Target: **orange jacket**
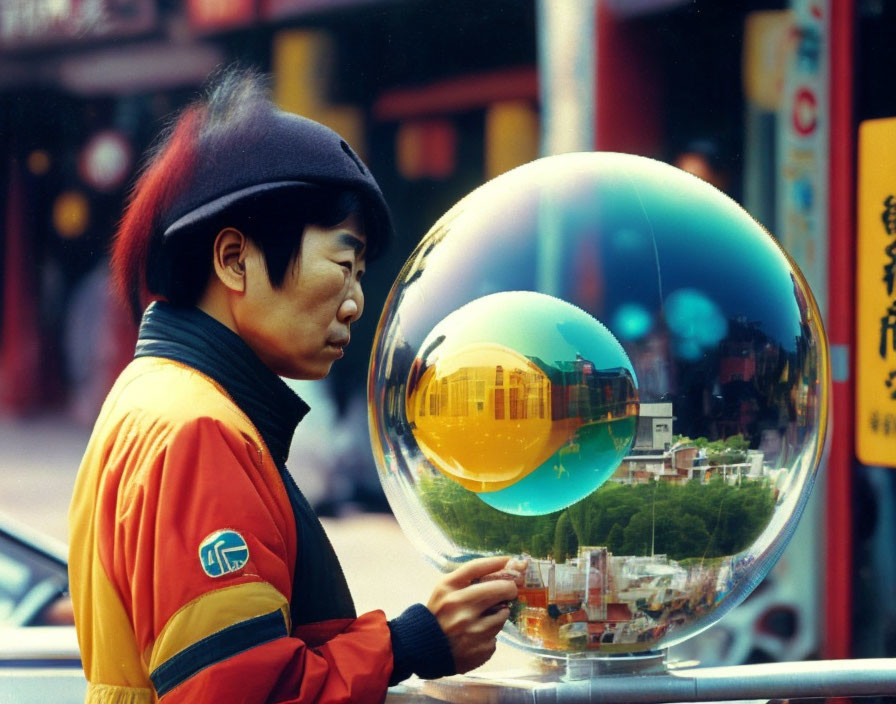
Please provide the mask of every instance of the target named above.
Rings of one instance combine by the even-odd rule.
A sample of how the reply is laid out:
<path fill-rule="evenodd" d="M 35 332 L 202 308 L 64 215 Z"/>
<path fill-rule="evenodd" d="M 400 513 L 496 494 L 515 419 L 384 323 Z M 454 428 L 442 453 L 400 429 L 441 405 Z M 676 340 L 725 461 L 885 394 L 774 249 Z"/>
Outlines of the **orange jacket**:
<path fill-rule="evenodd" d="M 70 581 L 90 703 L 193 702 L 381 702 L 393 674 L 396 631 L 379 611 L 353 617 L 292 625 L 290 604 L 293 594 L 297 541 L 295 515 L 277 466 L 255 425 L 216 381 L 181 362 L 154 357 L 136 358 L 117 380 L 102 410 L 79 471 L 70 513 Z"/>

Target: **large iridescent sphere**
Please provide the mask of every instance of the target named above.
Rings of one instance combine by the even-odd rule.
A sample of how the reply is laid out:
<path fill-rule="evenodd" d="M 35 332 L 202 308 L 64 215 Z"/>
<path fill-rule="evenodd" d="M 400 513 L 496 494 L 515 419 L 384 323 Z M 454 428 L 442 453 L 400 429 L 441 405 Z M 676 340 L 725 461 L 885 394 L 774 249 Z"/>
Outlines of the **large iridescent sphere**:
<path fill-rule="evenodd" d="M 484 554 L 523 554 L 531 558 L 526 580 L 503 636 L 526 650 L 548 655 L 633 653 L 671 646 L 710 626 L 746 596 L 771 567 L 792 533 L 808 497 L 823 449 L 829 415 L 828 351 L 817 306 L 801 274 L 777 242 L 734 201 L 698 178 L 655 160 L 607 152 L 546 157 L 502 175 L 470 193 L 436 223 L 405 264 L 387 300 L 375 340 L 368 383 L 371 436 L 384 490 L 402 527 L 412 541 L 443 570 Z"/>

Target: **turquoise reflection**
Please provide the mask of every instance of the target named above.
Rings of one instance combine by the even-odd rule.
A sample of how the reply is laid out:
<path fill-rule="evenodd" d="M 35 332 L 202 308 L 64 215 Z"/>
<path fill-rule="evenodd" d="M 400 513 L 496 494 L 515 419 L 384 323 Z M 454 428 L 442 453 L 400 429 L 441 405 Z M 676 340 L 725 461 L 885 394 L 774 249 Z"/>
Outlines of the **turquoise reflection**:
<path fill-rule="evenodd" d="M 664 303 L 665 318 L 669 329 L 674 335 L 674 349 L 678 357 L 689 360 L 699 359 L 705 349 L 711 348 L 719 343 L 727 334 L 728 324 L 718 304 L 706 295 L 695 289 L 679 289 L 668 296 Z"/>
<path fill-rule="evenodd" d="M 518 515 L 542 515 L 564 508 L 586 497 L 611 477 L 630 449 L 635 435 L 637 416 L 598 420 L 580 427 L 573 437 L 534 471 L 510 486 L 499 491 L 478 493 L 479 498 L 487 504 L 501 511 Z"/>
<path fill-rule="evenodd" d="M 611 320 L 611 327 L 620 339 L 627 341 L 635 341 L 641 339 L 650 331 L 652 324 L 652 317 L 642 305 L 634 303 L 624 303 L 618 307 Z"/>

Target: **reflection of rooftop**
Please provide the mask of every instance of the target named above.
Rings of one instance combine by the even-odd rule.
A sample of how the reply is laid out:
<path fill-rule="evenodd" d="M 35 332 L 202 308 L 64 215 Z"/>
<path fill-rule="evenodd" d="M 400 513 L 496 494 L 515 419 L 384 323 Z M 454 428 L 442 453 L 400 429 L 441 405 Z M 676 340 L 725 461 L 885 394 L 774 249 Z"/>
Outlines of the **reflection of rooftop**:
<path fill-rule="evenodd" d="M 530 559 L 525 588 L 520 590 L 521 610 L 515 623 L 524 636 L 549 648 L 570 649 L 582 638 L 577 648 L 609 650 L 629 643 L 658 641 L 672 625 L 684 622 L 712 607 L 730 588 L 730 558 L 723 561 L 700 561 L 686 568 L 665 556 L 615 556 L 604 547 L 580 547 L 577 557 L 559 565 L 551 559 Z"/>

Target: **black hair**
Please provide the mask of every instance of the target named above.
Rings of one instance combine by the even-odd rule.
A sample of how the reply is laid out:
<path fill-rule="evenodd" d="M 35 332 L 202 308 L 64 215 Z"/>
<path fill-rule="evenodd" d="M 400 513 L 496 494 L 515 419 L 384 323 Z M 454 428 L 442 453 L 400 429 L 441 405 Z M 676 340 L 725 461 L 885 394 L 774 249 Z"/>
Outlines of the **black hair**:
<path fill-rule="evenodd" d="M 306 225 L 334 226 L 353 213 L 360 213 L 367 239 L 366 257 L 369 262 L 385 249 L 392 230 L 387 206 L 374 179 L 340 136 L 320 123 L 278 110 L 267 96 L 267 80 L 256 71 L 235 66 L 214 76 L 204 96 L 185 108 L 151 150 L 131 194 L 112 247 L 112 270 L 116 288 L 138 320 L 150 299 L 162 297 L 176 304 L 195 305 L 208 283 L 212 264 L 212 245 L 217 234 L 227 226 L 241 231 L 262 249 L 272 286 L 281 287 L 287 268 L 299 253 Z"/>
<path fill-rule="evenodd" d="M 147 271 L 147 282 L 150 290 L 175 305 L 186 306 L 196 305 L 206 288 L 212 273 L 213 245 L 219 231 L 229 227 L 238 230 L 259 247 L 263 255 L 269 281 L 274 288 L 282 287 L 287 273 L 300 255 L 303 232 L 307 226 L 334 227 L 353 214 L 363 216 L 362 201 L 354 191 L 313 185 L 307 185 L 287 189 L 265 192 L 246 197 L 220 213 L 195 225 L 192 232 L 187 235 L 160 241 L 150 254 Z"/>

